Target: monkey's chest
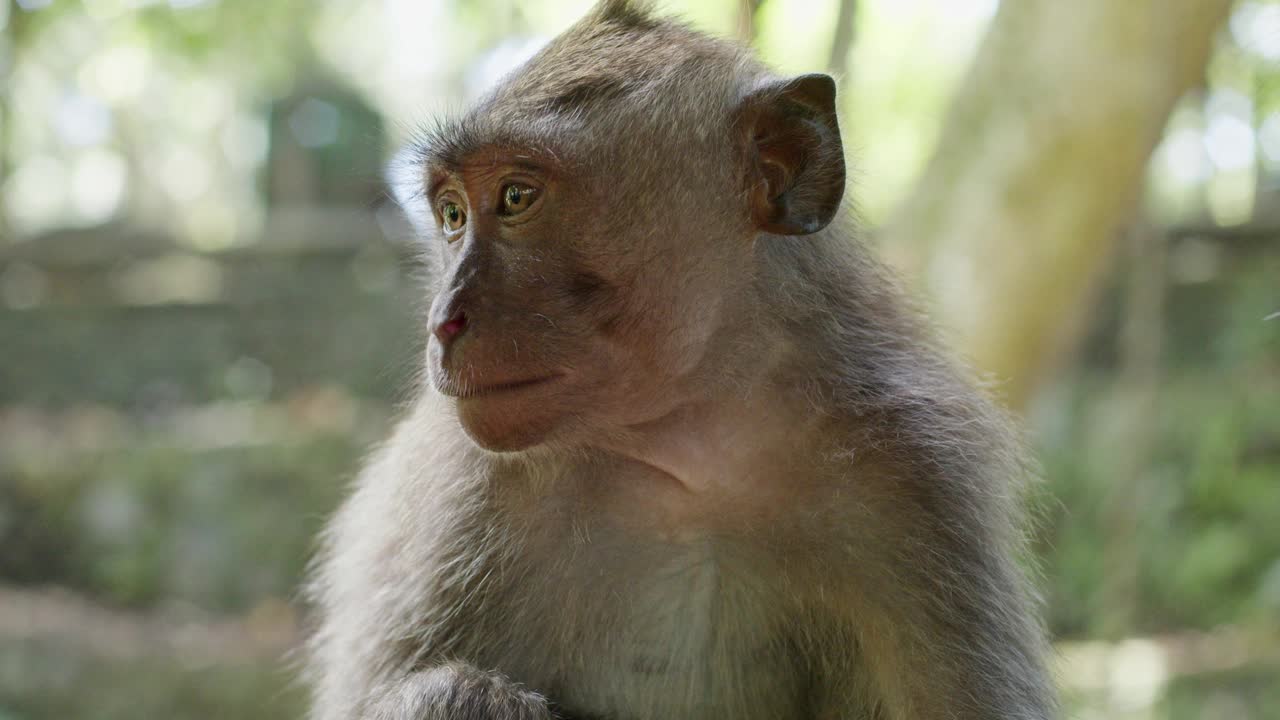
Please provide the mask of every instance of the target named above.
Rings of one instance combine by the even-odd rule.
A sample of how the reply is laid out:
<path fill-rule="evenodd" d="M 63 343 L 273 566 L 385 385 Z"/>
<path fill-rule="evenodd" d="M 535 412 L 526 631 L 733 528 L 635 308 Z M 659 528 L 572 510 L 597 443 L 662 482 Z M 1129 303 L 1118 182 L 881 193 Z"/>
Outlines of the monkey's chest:
<path fill-rule="evenodd" d="M 531 647 L 514 642 L 504 663 L 519 680 L 549 693 L 569 711 L 593 717 L 624 719 L 790 718 L 802 708 L 800 664 L 785 630 L 789 625 L 768 591 L 751 577 L 735 571 L 707 541 L 678 546 L 644 547 L 597 538 L 595 543 L 580 545 L 563 564 L 540 577 L 539 585 L 553 579 L 561 592 L 544 592 L 536 641 Z"/>

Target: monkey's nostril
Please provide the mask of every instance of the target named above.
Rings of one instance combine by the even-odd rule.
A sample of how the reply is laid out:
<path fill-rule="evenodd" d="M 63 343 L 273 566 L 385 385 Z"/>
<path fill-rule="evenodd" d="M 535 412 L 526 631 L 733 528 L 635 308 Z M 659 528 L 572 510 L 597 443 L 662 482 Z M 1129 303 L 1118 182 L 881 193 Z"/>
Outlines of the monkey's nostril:
<path fill-rule="evenodd" d="M 436 333 L 442 342 L 448 342 L 464 331 L 467 325 L 467 316 L 464 311 L 458 310 L 451 318 L 443 323 L 437 328 Z"/>

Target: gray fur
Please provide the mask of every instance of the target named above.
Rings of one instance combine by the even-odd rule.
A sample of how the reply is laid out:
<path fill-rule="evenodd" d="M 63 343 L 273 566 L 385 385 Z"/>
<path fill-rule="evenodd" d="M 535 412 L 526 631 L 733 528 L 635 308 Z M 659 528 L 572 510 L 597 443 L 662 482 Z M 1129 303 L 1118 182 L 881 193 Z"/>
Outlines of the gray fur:
<path fill-rule="evenodd" d="M 427 233 L 441 296 L 487 282 L 471 307 L 501 333 L 475 338 L 475 354 L 495 337 L 518 341 L 503 362 L 568 368 L 589 379 L 601 346 L 629 348 L 617 372 L 539 402 L 556 421 L 509 452 L 492 452 L 464 428 L 456 401 L 424 386 L 389 442 L 374 455 L 327 531 L 310 588 L 316 623 L 309 661 L 314 720 L 566 717 L 624 720 L 730 718 L 914 719 L 1049 718 L 1054 706 L 1034 604 L 1016 560 L 1024 550 L 1017 504 L 1028 469 L 1010 423 L 934 341 L 932 332 L 857 236 L 850 213 L 807 222 L 803 238 L 753 230 L 748 209 L 761 195 L 756 166 L 741 159 L 759 89 L 778 80 L 742 50 L 652 16 L 632 3 L 610 0 L 539 54 L 471 112 L 425 135 L 415 155 L 417 184 L 489 153 L 548 158 L 571 178 L 577 205 L 555 207 L 560 228 L 545 238 L 487 244 L 474 230 L 452 247 Z M 806 209 L 829 201 L 821 183 L 844 183 L 813 154 L 831 151 L 833 121 L 795 109 L 789 125 L 808 150 L 782 161 Z M 440 374 L 440 349 L 433 346 L 427 364 Z"/>

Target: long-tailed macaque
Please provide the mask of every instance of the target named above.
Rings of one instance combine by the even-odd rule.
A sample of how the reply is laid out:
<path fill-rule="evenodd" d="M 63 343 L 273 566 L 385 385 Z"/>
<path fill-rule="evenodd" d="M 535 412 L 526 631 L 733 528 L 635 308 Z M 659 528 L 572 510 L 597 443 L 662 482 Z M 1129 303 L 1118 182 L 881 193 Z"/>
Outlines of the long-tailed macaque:
<path fill-rule="evenodd" d="M 843 199 L 846 181 L 833 80 L 823 74 L 777 77 L 745 51 L 621 0 L 606 0 L 460 117 L 441 124 L 418 143 L 405 204 L 419 215 L 434 274 L 423 387 L 386 445 L 372 458 L 327 532 L 310 591 L 317 625 L 309 653 L 315 720 L 596 718 L 602 720 L 913 720 L 1042 719 L 1055 714 L 1042 630 L 1017 558 L 1023 548 L 1016 505 L 1027 465 L 1006 419 L 943 350 L 883 267 L 860 242 Z"/>

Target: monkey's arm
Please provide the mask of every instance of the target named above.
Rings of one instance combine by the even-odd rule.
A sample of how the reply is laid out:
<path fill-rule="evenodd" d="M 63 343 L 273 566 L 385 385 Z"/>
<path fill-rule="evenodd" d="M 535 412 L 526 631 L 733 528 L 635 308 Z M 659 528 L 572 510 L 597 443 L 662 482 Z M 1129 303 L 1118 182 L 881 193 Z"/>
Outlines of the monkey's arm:
<path fill-rule="evenodd" d="M 860 643 L 876 661 L 869 669 L 871 683 L 884 708 L 886 720 L 1015 720 L 1046 720 L 1053 716 L 1051 696 L 1040 660 L 1029 647 L 1023 631 L 1011 626 L 1022 622 L 1021 618 L 1003 617 L 1001 609 L 954 606 L 945 610 L 917 600 L 893 611 L 882 610 L 875 621 L 864 626 Z"/>
<path fill-rule="evenodd" d="M 1006 539 L 999 525 L 992 525 L 993 509 L 978 507 L 952 497 L 940 502 L 911 503 L 908 514 L 899 503 L 895 510 L 875 513 L 879 518 L 866 527 L 879 537 L 863 539 L 884 554 L 876 560 L 861 557 L 852 606 L 843 612 L 852 613 L 847 626 L 855 641 L 854 678 L 843 688 L 831 688 L 818 716 L 823 720 L 863 719 L 868 705 L 878 707 L 883 720 L 1046 720 L 1056 715 L 1053 687 L 1044 665 L 1046 646 L 1022 572 L 1014 559 L 1015 540 Z M 948 511 L 929 513 L 930 506 Z"/>
<path fill-rule="evenodd" d="M 415 672 L 377 688 L 358 714 L 361 720 L 455 720 L 464 718 L 470 720 L 552 720 L 553 716 L 545 699 L 536 693 L 526 690 L 500 675 L 481 671 L 467 664 L 454 662 Z"/>

